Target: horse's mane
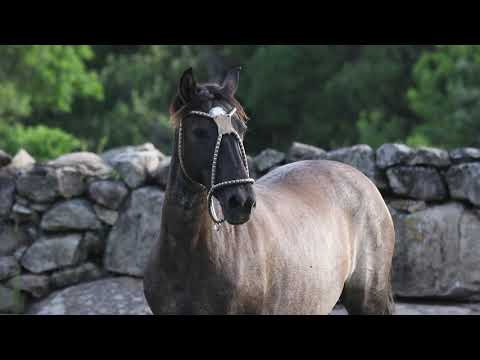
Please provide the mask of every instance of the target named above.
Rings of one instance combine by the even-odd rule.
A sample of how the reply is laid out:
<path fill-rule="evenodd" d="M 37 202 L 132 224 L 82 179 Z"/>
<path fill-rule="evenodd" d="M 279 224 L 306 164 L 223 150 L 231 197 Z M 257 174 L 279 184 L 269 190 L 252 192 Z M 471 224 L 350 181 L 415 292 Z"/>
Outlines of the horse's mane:
<path fill-rule="evenodd" d="M 194 110 L 192 107 L 192 103 L 185 103 L 181 96 L 177 92 L 170 106 L 169 110 L 170 114 L 171 124 L 174 128 L 178 127 L 180 119 L 186 116 L 189 111 Z M 233 108 L 234 107 L 237 109 L 236 116 L 242 121 L 246 124 L 248 122 L 249 118 L 245 111 L 243 107 L 238 100 L 233 97 L 228 97 L 224 95 L 219 92 L 216 92 L 217 98 L 216 100 L 223 105 L 229 105 Z M 210 88 L 219 88 L 218 84 L 203 84 L 200 86 L 207 86 Z"/>

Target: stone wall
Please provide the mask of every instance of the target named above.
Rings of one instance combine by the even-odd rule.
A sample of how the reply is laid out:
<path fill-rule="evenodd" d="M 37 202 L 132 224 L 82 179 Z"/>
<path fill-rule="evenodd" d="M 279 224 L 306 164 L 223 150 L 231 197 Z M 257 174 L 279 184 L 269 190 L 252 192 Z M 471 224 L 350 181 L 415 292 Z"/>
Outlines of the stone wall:
<path fill-rule="evenodd" d="M 38 163 L 23 150 L 13 158 L 0 150 L 0 313 L 23 313 L 53 292 L 97 280 L 118 277 L 118 283 L 130 283 L 125 278 L 141 278 L 150 249 L 159 232 L 164 194 L 170 159 L 149 144 L 141 146 L 116 149 L 100 155 L 85 153 L 68 154 L 50 162 Z M 344 162 L 357 167 L 375 183 L 385 197 L 395 221 L 397 237 L 393 276 L 394 291 L 398 297 L 467 300 L 480 300 L 480 149 L 459 149 L 449 152 L 438 149 L 412 149 L 402 144 L 386 144 L 375 151 L 367 145 L 328 151 L 295 142 L 286 154 L 270 149 L 248 159 L 254 177 L 259 177 L 284 164 L 307 159 L 325 159 Z"/>

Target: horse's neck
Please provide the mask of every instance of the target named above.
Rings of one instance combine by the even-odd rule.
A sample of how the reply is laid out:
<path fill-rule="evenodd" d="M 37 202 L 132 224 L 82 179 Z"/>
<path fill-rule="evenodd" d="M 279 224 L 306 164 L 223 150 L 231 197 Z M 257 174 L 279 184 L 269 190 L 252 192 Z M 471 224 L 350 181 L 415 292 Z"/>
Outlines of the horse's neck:
<path fill-rule="evenodd" d="M 179 163 L 176 150 L 172 156 L 171 167 L 166 192 L 162 222 L 162 226 L 169 237 L 173 237 L 176 242 L 194 242 L 198 237 L 208 227 L 207 204 L 205 193 L 199 190 L 198 186 L 190 182 L 184 175 Z"/>

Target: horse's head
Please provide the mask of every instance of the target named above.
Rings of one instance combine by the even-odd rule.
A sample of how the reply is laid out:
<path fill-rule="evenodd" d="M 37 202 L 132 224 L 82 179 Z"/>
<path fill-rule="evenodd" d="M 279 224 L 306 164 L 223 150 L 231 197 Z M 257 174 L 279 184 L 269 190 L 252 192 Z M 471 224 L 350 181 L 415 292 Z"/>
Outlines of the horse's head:
<path fill-rule="evenodd" d="M 246 223 L 250 218 L 252 210 L 255 206 L 255 196 L 252 186 L 253 181 L 249 176 L 243 141 L 247 128 L 246 123 L 247 117 L 242 107 L 235 98 L 235 93 L 238 85 L 240 68 L 236 68 L 228 72 L 222 84 L 198 84 L 195 80 L 192 69 L 187 70 L 183 75 L 180 81 L 176 98 L 171 108 L 171 113 L 177 127 L 177 151 L 184 175 L 191 181 L 200 184 L 207 191 L 210 205 L 210 199 L 213 195 L 220 203 L 226 221 L 233 225 L 240 225 Z M 212 218 L 217 221 L 216 214 L 211 212 Z"/>

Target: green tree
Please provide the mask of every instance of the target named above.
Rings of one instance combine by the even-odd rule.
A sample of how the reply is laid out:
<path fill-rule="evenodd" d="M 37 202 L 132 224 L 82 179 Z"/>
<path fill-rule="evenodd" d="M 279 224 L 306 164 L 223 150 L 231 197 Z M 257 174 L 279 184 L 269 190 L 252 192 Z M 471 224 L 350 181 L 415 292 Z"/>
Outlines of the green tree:
<path fill-rule="evenodd" d="M 438 45 L 434 50 L 423 54 L 415 66 L 413 74 L 415 84 L 408 92 L 408 98 L 412 108 L 423 121 L 414 128 L 408 140 L 412 145 L 431 145 L 443 147 L 478 146 L 480 141 L 480 45 Z"/>
<path fill-rule="evenodd" d="M 71 132 L 88 140 L 90 148 L 96 151 L 119 146 L 140 144 L 146 142 L 152 142 L 163 151 L 167 152 L 171 151 L 172 131 L 169 124 L 168 108 L 175 92 L 179 76 L 188 67 L 197 65 L 198 52 L 193 46 L 180 46 L 150 45 L 146 46 L 126 46 L 114 49 L 102 48 L 95 48 L 100 52 L 103 63 L 98 59 L 95 65 L 99 72 L 99 77 L 105 92 L 105 99 L 101 102 L 92 101 L 88 99 L 80 99 L 75 103 L 75 113 L 57 116 L 51 120 L 56 126 L 61 126 Z"/>
<path fill-rule="evenodd" d="M 0 118 L 10 120 L 32 116 L 40 114 L 55 112 L 70 112 L 72 103 L 76 97 L 92 97 L 100 100 L 103 94 L 101 84 L 96 73 L 88 70 L 86 62 L 92 58 L 94 54 L 88 45 L 1 45 L 0 50 Z"/>
<path fill-rule="evenodd" d="M 239 94 L 253 118 L 250 124 L 251 132 L 249 136 L 250 149 L 257 151 L 268 145 L 284 149 L 293 141 L 302 141 L 326 148 L 330 148 L 365 142 L 375 146 L 386 140 L 403 139 L 407 136 L 417 120 L 417 116 L 408 106 L 406 91 L 412 84 L 411 71 L 422 51 L 430 46 L 406 45 L 328 45 L 310 46 L 290 45 L 272 46 L 268 45 L 254 48 L 248 46 L 226 47 L 224 52 L 231 63 L 246 63 Z"/>

